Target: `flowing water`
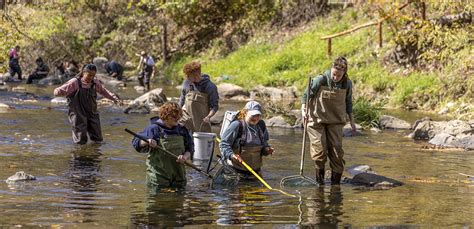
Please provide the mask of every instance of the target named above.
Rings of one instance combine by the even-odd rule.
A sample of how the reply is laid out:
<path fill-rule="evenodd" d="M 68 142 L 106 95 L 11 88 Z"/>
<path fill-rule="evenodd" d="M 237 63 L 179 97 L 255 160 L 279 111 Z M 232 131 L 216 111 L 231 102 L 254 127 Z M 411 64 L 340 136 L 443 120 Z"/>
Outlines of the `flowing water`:
<path fill-rule="evenodd" d="M 223 225 L 234 225 L 243 226 L 261 224 L 269 225 L 274 224 L 291 228 L 296 226 L 345 227 L 397 226 L 410 227 L 472 227 L 474 220 L 474 184 L 458 173 L 474 174 L 474 155 L 472 151 L 452 150 L 443 151 L 422 149 L 423 142 L 415 142 L 405 137 L 408 131 L 385 131 L 381 133 L 363 132 L 366 135 L 344 139 L 346 167 L 358 164 L 368 164 L 379 174 L 403 181 L 405 185 L 388 190 L 370 190 L 345 184 L 338 187 L 326 186 L 322 188 L 286 188 L 285 191 L 296 194 L 297 199 L 267 190 L 259 183 L 242 183 L 236 188 L 228 190 L 211 190 L 207 179 L 199 173 L 188 169 L 188 187 L 182 192 L 148 190 L 145 185 L 145 155 L 135 152 L 131 145 L 131 136 L 124 132 L 124 127 L 140 132 L 148 123 L 149 115 L 128 115 L 121 113 L 118 107 L 100 107 L 103 133 L 105 140 L 103 144 L 73 145 L 65 106 L 50 104 L 52 87 L 40 88 L 32 85 L 26 90 L 41 96 L 36 101 L 16 101 L 17 97 L 25 97 L 23 93 L 0 92 L 0 101 L 16 108 L 0 115 L 0 178 L 4 180 L 18 171 L 24 171 L 37 177 L 37 181 L 15 184 L 0 183 L 0 226 L 56 226 L 99 227 L 193 226 L 217 227 Z M 263 178 L 273 187 L 278 187 L 282 177 L 299 174 L 302 129 L 269 129 L 271 136 L 270 142 L 276 149 L 275 155 L 264 158 Z M 307 156 L 304 172 L 309 175 L 314 176 L 314 166 Z M 133 98 L 139 95 L 130 89 L 117 91 L 124 97 Z M 413 121 L 424 114 L 404 113 L 406 120 Z M 169 87 L 164 92 L 169 96 L 177 96 L 179 90 Z M 236 110 L 242 103 L 226 103 L 223 107 Z M 220 129 L 213 126 L 213 131 L 217 133 Z"/>

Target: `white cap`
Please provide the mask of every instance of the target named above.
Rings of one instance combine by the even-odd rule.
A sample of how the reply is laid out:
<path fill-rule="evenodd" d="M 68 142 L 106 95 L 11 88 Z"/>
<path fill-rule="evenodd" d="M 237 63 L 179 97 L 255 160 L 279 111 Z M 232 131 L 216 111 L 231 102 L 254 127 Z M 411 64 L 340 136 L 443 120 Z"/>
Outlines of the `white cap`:
<path fill-rule="evenodd" d="M 259 115 L 261 115 L 261 106 L 258 102 L 254 101 L 249 101 L 245 106 L 245 108 L 250 116 Z"/>

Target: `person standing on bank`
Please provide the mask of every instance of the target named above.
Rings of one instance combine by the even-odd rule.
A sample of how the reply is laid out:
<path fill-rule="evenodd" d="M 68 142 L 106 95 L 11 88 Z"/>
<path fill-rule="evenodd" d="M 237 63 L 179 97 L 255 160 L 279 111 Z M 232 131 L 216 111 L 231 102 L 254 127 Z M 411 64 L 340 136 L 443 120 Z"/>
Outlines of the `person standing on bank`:
<path fill-rule="evenodd" d="M 9 53 L 9 73 L 11 78 L 13 79 L 15 74 L 18 74 L 18 78 L 21 82 L 22 78 L 22 70 L 19 62 L 20 56 L 20 46 L 16 45 L 15 48 L 10 49 L 8 55 Z"/>
<path fill-rule="evenodd" d="M 47 77 L 48 74 L 50 69 L 46 63 L 44 63 L 43 59 L 40 57 L 38 57 L 35 61 L 35 62 L 37 66 L 35 70 L 28 76 L 26 84 L 30 84 L 34 81 L 32 80 L 39 80 Z"/>
<path fill-rule="evenodd" d="M 305 104 L 308 91 L 305 91 L 302 99 L 302 107 L 303 117 L 309 120 L 307 129 L 310 141 L 310 150 L 312 159 L 315 161 L 316 171 L 316 179 L 319 184 L 324 184 L 325 164 L 328 157 L 330 167 L 332 171 L 331 180 L 331 184 L 339 185 L 344 168 L 345 162 L 343 158 L 344 152 L 342 147 L 343 127 L 346 123 L 346 116 L 348 116 L 353 133 L 356 129 L 352 113 L 352 83 L 347 74 L 348 64 L 347 60 L 343 57 L 337 57 L 333 63 L 331 69 L 312 79 L 309 95 L 309 103 Z M 308 114 L 304 113 L 306 105 L 308 105 Z"/>
<path fill-rule="evenodd" d="M 263 156 L 273 155 L 274 149 L 268 144 L 269 136 L 265 123 L 262 119 L 261 106 L 257 101 L 249 101 L 245 106 L 238 114 L 237 119 L 231 122 L 222 135 L 222 139 L 219 145 L 222 154 L 226 160 L 226 163 L 233 167 L 238 173 L 243 174 L 245 179 L 251 176 L 251 174 L 239 161 L 241 159 L 247 163 L 255 172 L 259 173 L 263 164 L 262 157 Z"/>
<path fill-rule="evenodd" d="M 218 103 L 219 97 L 216 85 L 212 83 L 209 76 L 201 73 L 201 63 L 195 61 L 184 65 L 183 71 L 186 76 L 186 79 L 183 83 L 182 89 L 179 102 L 179 105 L 183 107 L 183 118 L 179 121 L 189 130 L 193 132 L 211 132 L 210 118 L 215 115 L 218 109 Z"/>
<path fill-rule="evenodd" d="M 139 85 L 145 87 L 149 92 L 150 88 L 150 80 L 154 77 L 155 71 L 155 63 L 152 57 L 149 55 L 144 51 L 143 51 L 139 54 L 141 55 L 135 54 L 138 56 L 140 56 L 140 60 L 138 68 L 139 72 L 140 72 L 138 77 Z"/>
<path fill-rule="evenodd" d="M 87 135 L 89 134 L 90 140 L 98 143 L 103 140 L 101 129 L 99 113 L 97 109 L 97 93 L 101 94 L 101 95 L 119 105 L 123 105 L 119 97 L 102 86 L 99 80 L 95 78 L 97 67 L 92 64 L 85 64 L 78 75 L 68 81 L 63 85 L 54 90 L 54 96 L 66 96 L 68 100 L 68 105 L 69 109 L 68 113 L 70 122 L 72 127 L 72 134 L 73 142 L 77 144 L 86 144 L 88 139 Z"/>
<path fill-rule="evenodd" d="M 182 110 L 179 105 L 175 103 L 167 102 L 158 108 L 159 117 L 154 117 L 150 119 L 151 124 L 138 134 L 148 139 L 148 143 L 135 137 L 132 141 L 133 146 L 137 152 L 148 153 L 146 162 L 147 166 L 147 183 L 150 187 L 165 188 L 176 188 L 183 189 L 186 185 L 186 172 L 184 164 L 185 161 L 191 159 L 194 151 L 194 146 L 192 138 L 187 129 L 178 122 L 182 115 Z M 161 151 L 160 147 L 178 156 L 177 160 Z"/>

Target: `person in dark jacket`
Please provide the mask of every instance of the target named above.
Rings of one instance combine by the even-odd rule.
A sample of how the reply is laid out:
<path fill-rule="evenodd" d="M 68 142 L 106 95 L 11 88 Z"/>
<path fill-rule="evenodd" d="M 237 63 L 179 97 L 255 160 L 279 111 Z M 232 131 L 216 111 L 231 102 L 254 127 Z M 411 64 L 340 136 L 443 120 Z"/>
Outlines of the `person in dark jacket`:
<path fill-rule="evenodd" d="M 68 100 L 68 105 L 69 109 L 68 113 L 70 122 L 72 127 L 72 137 L 75 144 L 86 144 L 89 136 L 92 141 L 96 142 L 100 142 L 103 140 L 100 122 L 100 117 L 97 108 L 97 92 L 106 98 L 111 100 L 118 105 L 122 105 L 122 102 L 117 95 L 104 88 L 99 80 L 95 78 L 97 67 L 92 64 L 88 64 L 83 67 L 79 76 L 71 79 L 61 86 L 54 90 L 54 96 L 66 96 Z"/>
<path fill-rule="evenodd" d="M 244 109 L 239 112 L 237 120 L 232 121 L 223 133 L 221 141 L 219 145 L 221 153 L 227 161 L 227 164 L 231 165 L 235 170 L 246 177 L 251 176 L 251 173 L 238 161 L 243 159 L 252 169 L 258 173 L 260 171 L 263 164 L 262 156 L 273 155 L 274 149 L 268 144 L 269 136 L 265 123 L 261 118 L 261 105 L 255 101 L 251 101 L 246 104 Z"/>
<path fill-rule="evenodd" d="M 211 132 L 210 118 L 215 115 L 219 107 L 218 106 L 219 97 L 217 87 L 210 79 L 209 75 L 201 73 L 201 64 L 198 62 L 192 62 L 184 65 L 183 71 L 186 76 L 185 82 L 184 80 L 179 102 L 179 105 L 183 107 L 184 112 L 183 117 L 180 122 L 193 132 Z"/>
<path fill-rule="evenodd" d="M 28 77 L 26 84 L 30 84 L 34 81 L 32 80 L 39 80 L 47 77 L 48 74 L 50 69 L 49 68 L 47 64 L 45 63 L 41 57 L 38 57 L 35 62 L 37 66 L 36 68 Z"/>
<path fill-rule="evenodd" d="M 20 46 L 16 45 L 15 48 L 10 49 L 8 54 L 9 56 L 9 73 L 11 78 L 14 78 L 14 75 L 17 74 L 19 80 L 22 80 L 22 71 L 19 60 L 20 60 Z"/>
<path fill-rule="evenodd" d="M 124 69 L 122 65 L 119 63 L 115 61 L 111 61 L 107 63 L 106 62 L 105 68 L 110 77 L 116 78 L 118 80 L 122 80 L 123 76 Z"/>
<path fill-rule="evenodd" d="M 187 160 L 191 159 L 194 151 L 193 140 L 187 128 L 177 123 L 182 115 L 182 109 L 175 103 L 167 102 L 158 108 L 159 117 L 152 117 L 150 125 L 138 134 L 147 139 L 147 142 L 139 139 L 135 137 L 132 141 L 133 146 L 137 152 L 148 153 L 146 162 L 147 166 L 147 183 L 150 187 L 165 188 L 176 188 L 181 189 L 186 186 L 186 173 L 184 163 Z M 166 150 L 178 156 L 178 160 L 162 152 L 162 150 Z"/>

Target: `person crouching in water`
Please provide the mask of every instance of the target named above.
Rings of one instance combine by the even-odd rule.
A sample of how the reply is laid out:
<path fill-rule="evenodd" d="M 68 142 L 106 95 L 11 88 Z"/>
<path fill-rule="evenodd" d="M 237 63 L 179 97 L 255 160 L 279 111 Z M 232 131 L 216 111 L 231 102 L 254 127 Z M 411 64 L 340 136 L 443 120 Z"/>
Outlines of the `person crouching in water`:
<path fill-rule="evenodd" d="M 186 173 L 184 163 L 187 160 L 191 159 L 194 151 L 194 147 L 193 140 L 186 127 L 182 126 L 178 122 L 182 115 L 182 110 L 179 105 L 175 103 L 168 102 L 158 108 L 159 117 L 154 117 L 150 119 L 151 124 L 138 134 L 148 139 L 148 143 L 135 137 L 132 141 L 133 146 L 137 152 L 148 153 L 146 162 L 147 168 L 147 182 L 148 186 L 156 188 L 174 188 L 183 189 L 186 185 Z M 168 151 L 178 156 L 178 160 L 162 152 L 164 150 Z"/>
<path fill-rule="evenodd" d="M 259 173 L 263 164 L 262 157 L 273 154 L 274 149 L 268 145 L 269 135 L 265 123 L 261 118 L 261 105 L 255 101 L 251 101 L 246 104 L 244 109 L 239 112 L 237 120 L 232 121 L 222 135 L 222 139 L 219 145 L 221 152 L 229 165 L 233 167 L 237 172 L 241 174 L 244 179 L 250 178 L 252 175 L 239 161 L 244 160 L 255 172 Z"/>
<path fill-rule="evenodd" d="M 84 66 L 79 74 L 54 90 L 54 96 L 67 96 L 69 110 L 68 111 L 69 120 L 72 127 L 72 134 L 73 142 L 77 144 L 86 144 L 88 139 L 87 135 L 89 135 L 91 141 L 98 143 L 103 140 L 100 121 L 99 113 L 97 109 L 97 93 L 101 94 L 101 95 L 119 105 L 123 105 L 119 97 L 102 86 L 101 82 L 97 79 L 95 77 L 97 70 L 96 66 L 92 64 L 88 64 Z"/>

